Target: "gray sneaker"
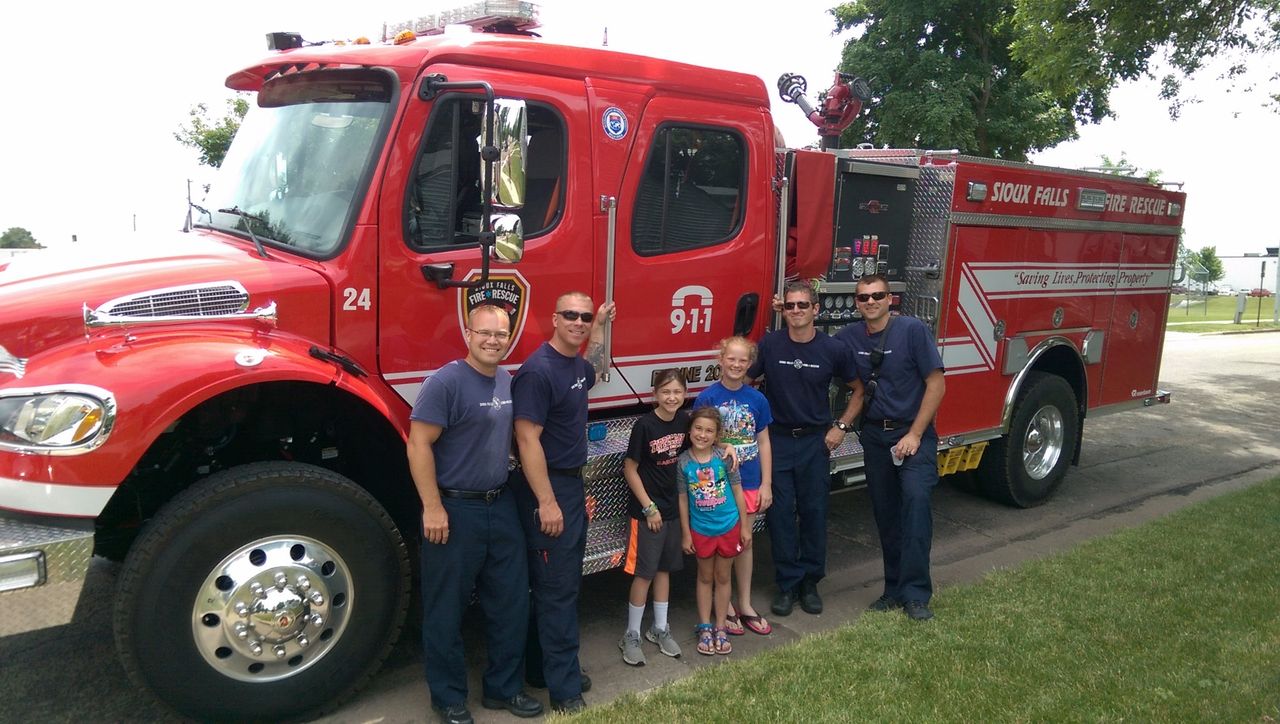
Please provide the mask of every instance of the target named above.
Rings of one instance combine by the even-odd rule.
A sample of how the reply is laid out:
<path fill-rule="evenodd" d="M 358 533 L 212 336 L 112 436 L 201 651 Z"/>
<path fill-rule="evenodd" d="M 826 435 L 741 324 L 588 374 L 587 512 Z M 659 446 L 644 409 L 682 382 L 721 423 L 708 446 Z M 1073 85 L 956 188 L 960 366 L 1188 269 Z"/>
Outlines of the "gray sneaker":
<path fill-rule="evenodd" d="M 671 657 L 680 657 L 682 652 L 679 646 L 670 633 L 670 628 L 660 629 L 651 626 L 645 633 L 645 638 L 652 643 L 657 644 L 662 654 Z"/>
<path fill-rule="evenodd" d="M 617 644 L 622 652 L 622 658 L 625 663 L 632 666 L 642 666 L 646 664 L 646 659 L 641 647 L 639 634 L 628 630 Z"/>

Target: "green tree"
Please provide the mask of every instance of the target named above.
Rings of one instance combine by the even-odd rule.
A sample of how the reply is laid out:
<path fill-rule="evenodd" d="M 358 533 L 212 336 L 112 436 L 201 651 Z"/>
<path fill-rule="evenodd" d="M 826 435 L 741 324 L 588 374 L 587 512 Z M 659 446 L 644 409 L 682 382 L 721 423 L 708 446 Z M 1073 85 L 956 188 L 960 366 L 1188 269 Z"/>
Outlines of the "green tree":
<path fill-rule="evenodd" d="M 1187 255 L 1188 261 L 1193 262 L 1192 269 L 1197 265 L 1202 268 L 1204 272 L 1192 275 L 1196 282 L 1211 283 L 1222 279 L 1225 275 L 1225 270 L 1222 262 L 1216 253 L 1216 246 L 1206 246 L 1197 251 L 1190 251 Z"/>
<path fill-rule="evenodd" d="M 221 119 L 210 119 L 207 104 L 201 103 L 191 108 L 189 121 L 178 129 L 174 134 L 175 139 L 183 145 L 198 150 L 200 163 L 216 168 L 220 166 L 233 139 L 249 107 L 249 101 L 242 95 L 226 99 L 227 112 Z"/>
<path fill-rule="evenodd" d="M 29 230 L 21 227 L 11 227 L 2 234 L 0 234 L 0 248 L 13 249 L 42 249 L 46 248 L 36 240 Z"/>
<path fill-rule="evenodd" d="M 906 147 L 949 148 L 980 156 L 1024 160 L 1028 153 L 1077 137 L 1076 123 L 1097 121 L 1109 114 L 1107 106 L 1098 104 L 1090 88 L 1055 91 L 1027 76 L 1027 64 L 1009 51 L 1021 35 L 1014 21 L 1015 0 L 852 0 L 832 9 L 839 30 L 855 30 L 855 35 L 845 46 L 840 69 L 867 79 L 874 95 L 867 108 L 845 134 L 845 140 Z"/>
<path fill-rule="evenodd" d="M 1210 59 L 1232 52 L 1239 56 L 1257 55 L 1280 47 L 1280 3 L 1275 0 L 1161 0 L 1157 2 L 1135 2 L 1131 0 L 1016 0 L 1017 8 L 1013 21 L 1019 30 L 1011 49 L 1013 57 L 1026 66 L 1027 76 L 1057 96 L 1084 87 L 1100 107 L 1105 108 L 1109 91 L 1119 81 L 1150 77 L 1151 61 L 1158 53 L 1175 72 L 1163 77 L 1161 96 L 1170 102 L 1170 115 L 1176 118 L 1184 99 L 1179 99 L 1180 79 L 1197 71 Z M 1244 63 L 1236 63 L 1225 74 L 1229 80 L 1244 72 Z M 1273 106 L 1280 98 L 1271 95 Z"/>

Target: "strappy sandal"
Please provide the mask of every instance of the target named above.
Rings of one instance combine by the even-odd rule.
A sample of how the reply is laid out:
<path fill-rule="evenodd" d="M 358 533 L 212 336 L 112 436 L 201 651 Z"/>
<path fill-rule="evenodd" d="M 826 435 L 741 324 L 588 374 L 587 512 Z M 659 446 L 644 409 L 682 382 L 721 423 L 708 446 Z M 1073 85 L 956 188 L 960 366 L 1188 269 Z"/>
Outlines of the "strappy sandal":
<path fill-rule="evenodd" d="M 734 614 L 726 615 L 725 620 L 725 631 L 730 635 L 745 635 L 745 630 L 738 614 Z"/>
<path fill-rule="evenodd" d="M 697 624 L 696 631 L 698 639 L 697 648 L 698 653 L 705 655 L 712 656 L 716 654 L 716 647 L 714 639 L 715 635 L 715 630 L 711 624 L 707 623 Z"/>
<path fill-rule="evenodd" d="M 771 625 L 763 616 L 740 614 L 741 620 L 744 626 L 755 634 L 762 635 L 769 635 L 772 631 Z"/>
<path fill-rule="evenodd" d="M 715 629 L 715 654 L 727 655 L 732 653 L 733 648 L 728 638 L 727 631 L 723 628 Z"/>

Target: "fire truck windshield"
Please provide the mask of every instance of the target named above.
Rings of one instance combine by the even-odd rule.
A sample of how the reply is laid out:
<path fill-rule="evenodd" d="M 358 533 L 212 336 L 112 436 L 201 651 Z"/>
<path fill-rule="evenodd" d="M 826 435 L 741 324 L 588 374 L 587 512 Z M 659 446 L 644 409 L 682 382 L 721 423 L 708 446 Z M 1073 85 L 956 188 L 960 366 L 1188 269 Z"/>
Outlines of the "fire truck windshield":
<path fill-rule="evenodd" d="M 341 245 L 352 226 L 389 108 L 391 94 L 386 77 L 374 70 L 327 70 L 302 73 L 270 81 L 259 94 L 257 106 L 246 115 L 203 205 L 212 212 L 201 215 L 202 225 L 248 237 L 248 229 L 267 245 L 294 249 L 311 256 L 329 256 Z M 242 213 L 221 212 L 214 209 L 239 209 Z"/>

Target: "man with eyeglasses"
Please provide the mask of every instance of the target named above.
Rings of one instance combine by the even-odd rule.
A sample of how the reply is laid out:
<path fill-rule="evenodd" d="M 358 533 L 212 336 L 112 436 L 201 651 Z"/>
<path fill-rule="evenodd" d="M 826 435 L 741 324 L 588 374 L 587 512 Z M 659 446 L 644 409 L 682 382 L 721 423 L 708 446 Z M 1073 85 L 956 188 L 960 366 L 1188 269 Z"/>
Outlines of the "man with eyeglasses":
<path fill-rule="evenodd" d="M 410 471 L 423 506 L 421 560 L 424 666 L 432 704 L 446 724 L 466 724 L 473 719 L 467 707 L 468 691 L 461 622 L 474 588 L 485 616 L 488 665 L 483 677 L 483 706 L 493 709 L 506 709 L 520 718 L 540 715 L 544 707 L 521 689 L 521 667 L 528 621 L 528 572 L 524 533 L 519 523 L 516 502 L 506 491 L 513 413 L 510 373 L 499 367 L 510 341 L 510 320 L 504 309 L 484 304 L 469 312 L 464 336 L 468 350 L 465 358 L 449 363 L 423 383 L 411 413 L 411 427 L 407 449 Z"/>
<path fill-rule="evenodd" d="M 856 285 L 857 307 L 864 319 L 841 330 L 836 336 L 854 351 L 855 364 L 867 398 L 866 410 L 860 423 L 866 479 L 882 548 L 885 583 L 884 594 L 869 606 L 872 611 L 886 611 L 902 608 L 912 620 L 929 620 L 933 615 L 928 605 L 931 597 L 930 554 L 932 535 L 931 494 L 938 481 L 936 455 L 938 440 L 933 420 L 945 392 L 944 368 L 933 336 L 924 322 L 909 316 L 890 316 L 891 296 L 886 278 L 875 274 L 862 277 Z"/>
<path fill-rule="evenodd" d="M 773 456 L 773 503 L 767 517 L 778 592 L 770 605 L 774 615 L 788 616 L 798 600 L 804 612 L 820 614 L 824 606 L 816 585 L 825 575 L 830 480 L 829 455 L 842 442 L 861 403 L 861 392 L 848 346 L 816 329 L 817 294 L 809 284 L 788 283 L 781 303 L 786 328 L 766 334 L 759 344 L 759 353 L 747 376 L 765 379 L 765 394 L 775 421 L 768 426 Z M 828 387 L 835 376 L 841 378 L 855 391 L 847 408 L 836 421 L 832 422 Z"/>
<path fill-rule="evenodd" d="M 578 597 L 581 580 L 587 528 L 582 468 L 587 460 L 586 426 L 589 391 L 607 364 L 603 346 L 604 328 L 615 317 L 615 305 L 610 301 L 595 309 L 589 295 L 572 291 L 556 299 L 551 338 L 538 347 L 517 371 L 512 384 L 516 439 L 521 467 L 510 476 L 527 539 L 535 630 L 531 630 L 526 655 L 533 680 L 539 662 L 534 660 L 540 648 L 542 673 L 554 711 L 572 712 L 585 708 L 582 693 L 588 685 L 579 663 Z M 578 356 L 584 342 L 587 346 L 584 356 Z"/>

